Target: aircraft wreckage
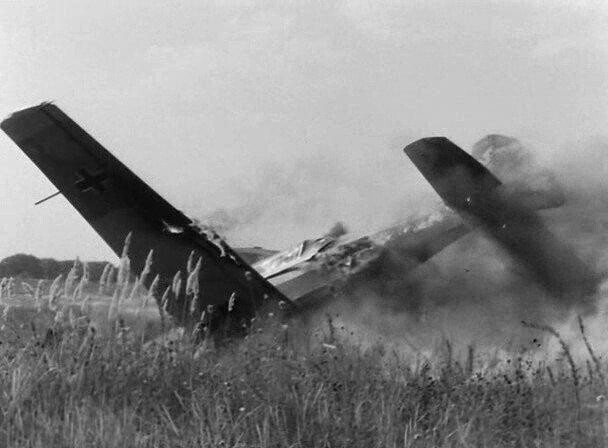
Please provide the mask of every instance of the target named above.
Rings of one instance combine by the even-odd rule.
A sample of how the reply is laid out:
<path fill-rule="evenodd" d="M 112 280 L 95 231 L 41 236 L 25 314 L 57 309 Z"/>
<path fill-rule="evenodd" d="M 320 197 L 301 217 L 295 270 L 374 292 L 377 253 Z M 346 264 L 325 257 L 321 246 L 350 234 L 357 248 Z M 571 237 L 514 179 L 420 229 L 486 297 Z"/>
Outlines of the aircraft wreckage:
<path fill-rule="evenodd" d="M 189 218 L 165 200 L 55 105 L 44 103 L 15 113 L 1 123 L 0 127 L 38 167 L 104 240 L 117 255 L 121 255 L 126 236 L 130 235 L 129 256 L 132 268 L 138 273 L 143 269 L 152 248 L 153 260 L 145 287 L 158 275 L 158 294 L 168 297 L 164 307 L 179 325 L 195 326 L 204 315 L 211 330 L 221 327 L 228 316 L 238 316 L 238 325 L 248 321 L 260 308 L 278 306 L 291 313 L 307 310 L 340 294 L 344 295 L 361 288 L 383 296 L 408 273 L 472 230 L 478 229 L 497 242 L 525 267 L 534 279 L 551 293 L 564 296 L 575 305 L 588 306 L 598 282 L 597 275 L 566 246 L 554 237 L 537 214 L 537 210 L 558 207 L 564 203 L 564 196 L 551 175 L 545 172 L 526 173 L 526 182 L 512 175 L 526 169 L 526 157 L 511 147 L 506 137 L 490 136 L 477 155 L 481 162 L 444 137 L 423 138 L 405 147 L 405 153 L 442 199 L 446 206 L 431 214 L 361 238 L 347 239 L 340 230 L 313 240 L 307 240 L 290 250 L 274 254 L 249 264 L 243 259 L 249 254 L 232 249 L 212 230 Z M 189 260 L 199 260 L 202 267 L 198 273 L 199 295 L 192 296 L 170 288 L 177 272 L 185 271 Z M 498 146 L 513 151 L 505 167 L 495 150 Z M 489 169 L 504 177 L 504 185 Z"/>

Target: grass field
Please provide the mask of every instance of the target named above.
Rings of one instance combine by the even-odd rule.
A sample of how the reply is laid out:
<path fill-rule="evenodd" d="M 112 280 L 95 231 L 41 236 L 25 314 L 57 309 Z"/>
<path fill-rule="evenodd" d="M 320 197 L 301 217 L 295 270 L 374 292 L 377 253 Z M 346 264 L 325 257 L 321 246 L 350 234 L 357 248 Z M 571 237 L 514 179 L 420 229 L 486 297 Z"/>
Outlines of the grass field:
<path fill-rule="evenodd" d="M 585 356 L 572 359 L 568 344 L 549 328 L 538 328 L 539 337 L 551 338 L 566 351 L 548 359 L 535 353 L 490 358 L 472 348 L 459 353 L 445 340 L 428 353 L 399 352 L 384 344 L 360 346 L 330 320 L 321 316 L 314 327 L 300 322 L 281 322 L 274 316 L 259 316 L 246 338 L 216 346 L 208 341 L 195 345 L 190 335 L 171 327 L 167 318 L 161 322 L 155 301 L 144 304 L 146 294 L 107 295 L 99 287 L 70 280 L 31 285 L 3 281 L 0 320 L 0 447 L 185 447 L 198 446 L 225 447 L 605 447 L 608 428 L 605 378 L 608 374 L 607 365 L 589 343 Z"/>

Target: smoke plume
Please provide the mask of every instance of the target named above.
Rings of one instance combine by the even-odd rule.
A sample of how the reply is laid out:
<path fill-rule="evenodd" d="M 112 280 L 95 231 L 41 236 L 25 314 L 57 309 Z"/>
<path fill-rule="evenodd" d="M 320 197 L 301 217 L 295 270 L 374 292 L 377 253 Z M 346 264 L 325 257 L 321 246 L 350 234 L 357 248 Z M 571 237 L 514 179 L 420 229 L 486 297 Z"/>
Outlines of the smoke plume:
<path fill-rule="evenodd" d="M 520 347 L 539 337 L 534 331 L 523 327 L 521 321 L 556 325 L 566 334 L 576 334 L 575 316 L 586 312 L 587 327 L 591 333 L 602 326 L 595 320 L 602 319 L 607 295 L 599 284 L 608 268 L 608 188 L 604 180 L 608 163 L 608 142 L 600 139 L 575 142 L 565 146 L 551 146 L 538 143 L 526 145 L 511 137 L 489 135 L 475 144 L 470 152 L 483 163 L 513 192 L 532 190 L 542 192 L 543 203 L 537 204 L 539 221 L 552 235 L 550 242 L 530 241 L 516 250 L 480 229 L 476 229 L 411 272 L 389 272 L 380 294 L 374 285 L 361 285 L 345 294 L 327 310 L 355 334 L 368 338 L 375 336 L 396 340 L 406 340 L 419 347 L 426 346 L 443 337 L 478 346 Z M 383 153 L 378 155 L 373 176 L 363 177 L 361 165 L 347 163 L 328 154 L 307 160 L 288 170 L 270 170 L 248 189 L 245 205 L 214 213 L 211 217 L 229 237 L 252 235 L 263 228 L 276 233 L 277 221 L 282 226 L 292 225 L 303 239 L 322 234 L 335 221 L 342 220 L 357 234 L 367 233 L 441 206 L 435 194 L 406 161 L 399 162 Z M 536 251 L 539 247 L 546 250 L 539 265 Z M 559 294 L 577 282 L 582 284 L 565 295 Z M 579 271 L 573 260 L 580 260 L 586 268 Z M 539 276 L 550 280 L 549 285 L 539 282 Z"/>
<path fill-rule="evenodd" d="M 465 344 L 522 349 L 538 338 L 538 332 L 522 327 L 521 320 L 557 326 L 566 335 L 578 336 L 577 316 L 582 313 L 592 338 L 605 323 L 606 289 L 600 285 L 608 266 L 608 197 L 603 179 L 608 160 L 608 145 L 602 141 L 582 142 L 559 151 L 553 150 L 538 154 L 511 137 L 489 136 L 474 145 L 472 153 L 508 185 L 545 190 L 554 206 L 563 198 L 562 206 L 539 211 L 534 226 L 543 225 L 550 234 L 542 240 L 534 240 L 532 234 L 517 234 L 518 239 L 497 241 L 497 237 L 477 229 L 401 279 L 390 294 L 374 295 L 372 289 L 356 291 L 358 308 L 354 311 L 352 298 L 346 297 L 334 311 L 361 332 L 370 333 L 396 340 L 401 334 L 420 347 L 434 344 L 437 338 L 448 338 Z M 596 345 L 608 348 L 601 338 L 595 338 Z M 510 212 L 523 213 L 519 208 Z"/>

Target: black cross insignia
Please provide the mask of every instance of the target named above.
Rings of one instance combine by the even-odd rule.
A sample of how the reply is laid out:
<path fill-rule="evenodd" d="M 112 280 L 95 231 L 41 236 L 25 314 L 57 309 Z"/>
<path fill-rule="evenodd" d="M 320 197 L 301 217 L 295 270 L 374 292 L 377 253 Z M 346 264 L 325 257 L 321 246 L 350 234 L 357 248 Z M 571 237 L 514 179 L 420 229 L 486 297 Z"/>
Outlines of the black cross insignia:
<path fill-rule="evenodd" d="M 107 172 L 103 169 L 94 174 L 89 173 L 85 168 L 78 169 L 78 175 L 81 177 L 75 182 L 75 186 L 79 188 L 81 192 L 86 192 L 94 189 L 97 193 L 101 193 L 106 190 L 102 182 L 109 178 Z"/>

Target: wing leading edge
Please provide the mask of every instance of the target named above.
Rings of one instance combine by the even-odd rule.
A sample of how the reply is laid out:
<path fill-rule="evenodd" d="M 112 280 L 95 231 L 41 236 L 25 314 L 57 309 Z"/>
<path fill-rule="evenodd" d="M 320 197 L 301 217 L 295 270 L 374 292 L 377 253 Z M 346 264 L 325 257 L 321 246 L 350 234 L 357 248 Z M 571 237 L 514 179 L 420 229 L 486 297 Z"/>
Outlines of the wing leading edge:
<path fill-rule="evenodd" d="M 168 286 L 176 272 L 185 266 L 192 252 L 203 261 L 200 275 L 201 295 L 197 306 L 190 311 L 183 295 L 172 299 L 167 310 L 182 324 L 194 319 L 209 305 L 225 307 L 232 293 L 237 293 L 237 303 L 246 315 L 261 306 L 265 296 L 292 305 L 288 299 L 246 263 L 223 241 L 215 235 L 200 231 L 191 220 L 165 200 L 56 106 L 49 103 L 43 104 L 16 112 L 0 124 L 0 128 L 9 136 L 49 179 L 104 240 L 116 254 L 120 256 L 126 236 L 132 234 L 129 255 L 132 267 L 138 272 L 142 270 L 150 250 L 154 250 L 151 279 L 159 275 L 161 287 Z"/>

